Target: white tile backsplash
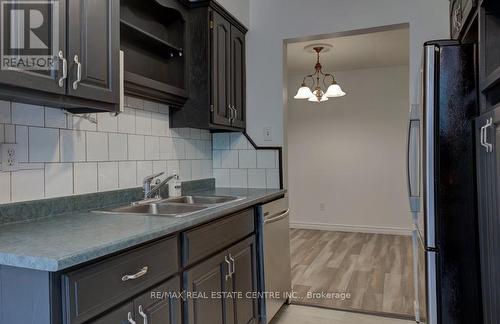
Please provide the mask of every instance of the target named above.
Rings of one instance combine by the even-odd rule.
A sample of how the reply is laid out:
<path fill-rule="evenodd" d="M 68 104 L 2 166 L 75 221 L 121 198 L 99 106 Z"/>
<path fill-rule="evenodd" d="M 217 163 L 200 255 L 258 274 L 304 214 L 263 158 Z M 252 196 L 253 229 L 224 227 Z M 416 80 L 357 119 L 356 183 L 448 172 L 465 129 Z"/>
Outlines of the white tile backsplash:
<path fill-rule="evenodd" d="M 0 101 L 0 123 L 4 123 L 9 124 L 11 123 L 11 103 L 6 101 Z"/>
<path fill-rule="evenodd" d="M 248 171 L 245 169 L 230 169 L 230 187 L 235 188 L 247 188 L 248 186 Z"/>
<path fill-rule="evenodd" d="M 119 187 L 118 172 L 118 162 L 99 162 L 98 165 L 98 191 L 103 192 L 101 191 L 106 191 L 115 190 Z"/>
<path fill-rule="evenodd" d="M 143 182 L 144 178 L 152 174 L 153 174 L 153 165 L 152 161 L 138 161 L 137 164 L 137 175 L 136 184 L 139 186 L 143 184 Z"/>
<path fill-rule="evenodd" d="M 230 134 L 228 133 L 214 133 L 213 136 L 213 145 L 214 149 L 230 149 Z"/>
<path fill-rule="evenodd" d="M 86 161 L 86 136 L 85 131 L 73 130 L 61 130 L 60 133 L 61 162 L 82 162 Z"/>
<path fill-rule="evenodd" d="M 257 168 L 276 168 L 276 155 L 277 155 L 275 151 L 265 150 L 258 150 L 257 153 Z"/>
<path fill-rule="evenodd" d="M 91 132 L 86 132 L 86 141 L 87 161 L 107 161 L 109 158 L 109 148 L 108 135 L 107 133 Z"/>
<path fill-rule="evenodd" d="M 131 160 L 144 160 L 145 158 L 145 137 L 141 135 L 128 135 L 128 159 Z"/>
<path fill-rule="evenodd" d="M 24 170 L 12 172 L 11 179 L 11 189 L 12 201 L 21 201 L 34 200 L 44 198 L 44 169 L 38 170 Z"/>
<path fill-rule="evenodd" d="M 97 163 L 74 163 L 74 194 L 83 194 L 97 192 L 98 182 Z"/>
<path fill-rule="evenodd" d="M 251 188 L 265 188 L 267 187 L 266 182 L 266 170 L 264 169 L 249 169 L 248 172 L 248 186 Z"/>
<path fill-rule="evenodd" d="M 239 168 L 243 169 L 247 169 L 256 168 L 257 163 L 256 162 L 256 152 L 258 151 L 252 150 L 239 150 Z"/>
<path fill-rule="evenodd" d="M 224 187 L 263 188 L 275 189 L 280 187 L 279 155 L 277 149 L 255 149 L 243 133 L 214 133 L 213 138 L 212 164 L 213 172 L 213 177 L 216 178 L 216 185 Z"/>
<path fill-rule="evenodd" d="M 12 103 L 12 123 L 14 124 L 32 126 L 37 126 L 44 127 L 44 111 L 43 107 L 28 104 L 20 103 Z"/>
<path fill-rule="evenodd" d="M 17 156 L 19 162 L 29 162 L 29 157 L 28 153 L 29 147 L 29 132 L 27 126 L 16 126 L 9 129 L 15 129 L 15 135 L 7 134 L 7 127 L 6 132 L 5 141 L 8 143 L 17 142 Z"/>
<path fill-rule="evenodd" d="M 111 113 L 101 113 L 97 114 L 97 116 L 98 121 L 97 128 L 99 132 L 117 132 L 118 128 L 118 121 L 116 117 Z"/>
<path fill-rule="evenodd" d="M 63 110 L 54 108 L 45 107 L 45 127 L 58 128 L 66 128 L 67 126 L 67 116 Z"/>
<path fill-rule="evenodd" d="M 160 158 L 160 150 L 159 137 L 153 136 L 146 136 L 145 141 L 145 159 L 148 160 L 159 160 Z"/>
<path fill-rule="evenodd" d="M 147 135 L 151 135 L 152 133 L 152 113 L 148 111 L 138 110 L 136 112 L 136 133 L 138 134 Z"/>
<path fill-rule="evenodd" d="M 29 162 L 60 162 L 59 151 L 59 129 L 43 128 L 33 127 L 29 127 Z"/>
<path fill-rule="evenodd" d="M 123 133 L 133 134 L 135 133 L 136 125 L 136 110 L 134 109 L 128 108 L 124 108 L 124 112 L 118 115 L 117 121 L 118 123 L 118 132 Z"/>
<path fill-rule="evenodd" d="M 7 125 L 9 124 L 5 125 L 4 126 L 5 135 L 4 139 L 6 143 L 16 143 L 16 126 L 12 125 Z M 25 127 L 25 128 L 27 132 L 27 127 Z M 17 127 L 21 127 L 19 126 L 17 126 Z"/>
<path fill-rule="evenodd" d="M 45 166 L 45 197 L 58 197 L 72 195 L 73 193 L 73 164 L 69 163 L 46 163 Z"/>
<path fill-rule="evenodd" d="M 0 172 L 0 188 L 2 188 L 2 190 L 0 190 L 0 204 L 10 202 L 10 198 L 11 192 L 10 190 L 4 190 L 11 187 L 11 174 L 6 172 Z"/>
<path fill-rule="evenodd" d="M 116 117 L 109 113 L 90 114 L 97 119 L 97 125 L 79 116 L 69 116 L 59 109 L 0 101 L 0 142 L 18 143 L 17 153 L 20 160 L 20 171 L 12 172 L 0 172 L 0 186 L 9 190 L 0 190 L 0 203 L 12 202 L 52 197 L 112 190 L 142 186 L 142 178 L 146 175 L 155 172 L 164 172 L 171 173 L 175 170 L 181 177 L 181 181 L 212 177 L 212 137 L 209 131 L 185 128 L 169 130 L 169 110 L 167 106 L 127 97 L 125 111 Z M 186 156 L 186 142 L 189 147 Z"/>
<path fill-rule="evenodd" d="M 222 150 L 221 153 L 221 167 L 224 168 L 233 168 L 237 169 L 239 166 L 239 151 L 237 150 Z"/>
<path fill-rule="evenodd" d="M 123 134 L 119 134 L 109 133 L 109 157 L 110 161 L 124 161 L 128 159 L 128 141 L 127 136 L 129 135 Z"/>
<path fill-rule="evenodd" d="M 133 161 L 129 161 L 131 162 L 119 162 L 119 188 L 123 189 L 126 188 L 132 188 L 137 186 L 136 181 L 137 183 L 137 162 Z"/>

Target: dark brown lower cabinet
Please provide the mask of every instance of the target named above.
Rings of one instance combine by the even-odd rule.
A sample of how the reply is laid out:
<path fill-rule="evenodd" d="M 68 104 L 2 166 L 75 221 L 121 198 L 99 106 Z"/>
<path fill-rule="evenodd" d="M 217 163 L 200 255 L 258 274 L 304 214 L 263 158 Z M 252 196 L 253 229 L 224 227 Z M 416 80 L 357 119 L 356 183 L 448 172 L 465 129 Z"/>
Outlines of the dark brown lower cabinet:
<path fill-rule="evenodd" d="M 189 324 L 211 324 L 215 323 L 238 324 L 257 323 L 258 316 L 257 305 L 257 300 L 250 294 L 257 291 L 257 274 L 255 237 L 252 236 L 192 268 L 184 273 L 185 290 L 192 296 L 186 300 L 186 305 Z"/>
<path fill-rule="evenodd" d="M 168 281 L 147 291 L 143 294 L 133 300 L 114 310 L 100 317 L 96 320 L 89 322 L 95 324 L 130 324 L 135 322 L 137 324 L 181 324 L 181 304 L 179 296 L 180 290 L 180 278 L 177 276 Z"/>
<path fill-rule="evenodd" d="M 112 323 L 121 324 L 130 324 L 129 320 L 128 319 L 129 314 L 133 314 L 133 304 L 134 303 L 130 302 L 101 317 L 94 321 L 91 321 L 91 323 L 96 324 L 108 324 Z"/>

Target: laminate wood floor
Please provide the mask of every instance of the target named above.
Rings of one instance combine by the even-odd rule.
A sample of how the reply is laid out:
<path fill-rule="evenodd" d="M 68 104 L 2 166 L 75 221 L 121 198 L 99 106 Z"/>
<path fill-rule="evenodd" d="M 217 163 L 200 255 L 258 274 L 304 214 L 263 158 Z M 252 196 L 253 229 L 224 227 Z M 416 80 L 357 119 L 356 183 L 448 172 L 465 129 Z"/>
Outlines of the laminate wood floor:
<path fill-rule="evenodd" d="M 292 229 L 291 234 L 292 280 L 293 289 L 297 294 L 292 301 L 295 304 L 311 305 L 342 310 L 395 315 L 410 318 L 414 316 L 413 304 L 414 298 L 412 255 L 412 246 L 411 237 L 403 236 Z M 335 293 L 330 295 L 310 294 L 322 292 Z"/>
<path fill-rule="evenodd" d="M 374 316 L 324 309 L 312 307 L 293 305 L 285 306 L 270 324 L 411 324 L 416 322 L 410 321 Z"/>

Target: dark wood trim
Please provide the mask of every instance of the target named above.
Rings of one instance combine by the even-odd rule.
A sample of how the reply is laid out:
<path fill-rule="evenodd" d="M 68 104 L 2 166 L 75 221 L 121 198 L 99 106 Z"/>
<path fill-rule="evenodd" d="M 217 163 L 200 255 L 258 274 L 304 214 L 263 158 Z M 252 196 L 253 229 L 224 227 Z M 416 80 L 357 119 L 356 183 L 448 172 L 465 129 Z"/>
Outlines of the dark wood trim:
<path fill-rule="evenodd" d="M 116 112 L 118 109 L 118 105 L 68 96 L 61 94 L 61 95 L 40 91 L 7 85 L 1 85 L 0 99 L 10 101 L 50 107 L 66 109 L 74 113 L 101 112 Z"/>

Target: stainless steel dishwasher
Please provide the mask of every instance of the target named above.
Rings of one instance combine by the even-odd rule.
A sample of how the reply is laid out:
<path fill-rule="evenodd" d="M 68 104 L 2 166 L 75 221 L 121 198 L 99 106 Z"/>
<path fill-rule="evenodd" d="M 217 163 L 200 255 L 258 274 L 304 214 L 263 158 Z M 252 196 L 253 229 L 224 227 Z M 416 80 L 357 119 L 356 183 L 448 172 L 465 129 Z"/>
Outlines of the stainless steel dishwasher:
<path fill-rule="evenodd" d="M 266 317 L 261 321 L 268 324 L 284 304 L 288 302 L 288 297 L 291 290 L 291 270 L 290 247 L 288 198 L 287 197 L 266 204 L 259 207 L 259 220 L 260 224 L 259 228 L 260 264 L 261 274 L 260 283 L 261 289 L 265 298 L 261 298 L 261 313 Z"/>

